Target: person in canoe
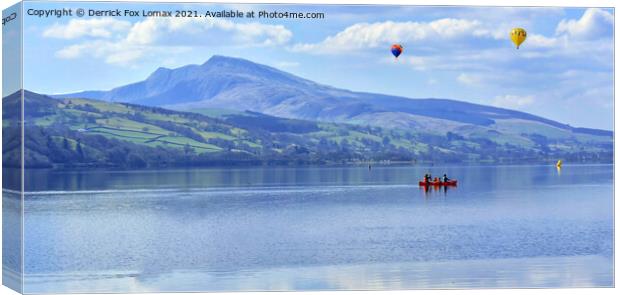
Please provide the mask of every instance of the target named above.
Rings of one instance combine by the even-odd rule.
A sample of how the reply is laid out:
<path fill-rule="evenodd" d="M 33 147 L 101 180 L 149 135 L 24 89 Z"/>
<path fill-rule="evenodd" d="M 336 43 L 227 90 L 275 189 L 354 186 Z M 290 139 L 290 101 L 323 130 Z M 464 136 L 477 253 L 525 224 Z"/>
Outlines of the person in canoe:
<path fill-rule="evenodd" d="M 450 179 L 446 176 L 448 175 L 444 174 L 442 180 L 444 183 L 448 182 Z"/>

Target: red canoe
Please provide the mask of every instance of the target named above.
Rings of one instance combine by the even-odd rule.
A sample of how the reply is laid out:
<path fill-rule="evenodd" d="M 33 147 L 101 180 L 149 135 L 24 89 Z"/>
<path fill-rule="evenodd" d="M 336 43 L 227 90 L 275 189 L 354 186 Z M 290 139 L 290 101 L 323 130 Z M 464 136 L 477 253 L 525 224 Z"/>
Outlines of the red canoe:
<path fill-rule="evenodd" d="M 446 182 L 437 181 L 439 182 L 432 181 L 434 182 L 432 182 L 426 183 L 425 181 L 421 181 L 419 182 L 419 186 L 428 186 L 426 185 L 435 186 L 456 186 L 457 184 L 457 180 L 450 180 Z"/>

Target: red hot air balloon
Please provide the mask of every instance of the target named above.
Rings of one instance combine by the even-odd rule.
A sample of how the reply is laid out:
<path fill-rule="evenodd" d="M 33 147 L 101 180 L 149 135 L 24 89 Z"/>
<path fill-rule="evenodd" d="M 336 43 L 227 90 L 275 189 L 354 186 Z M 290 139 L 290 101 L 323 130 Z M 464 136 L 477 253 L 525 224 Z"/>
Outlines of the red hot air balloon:
<path fill-rule="evenodd" d="M 399 44 L 393 44 L 391 48 L 391 51 L 393 55 L 397 58 L 402 54 L 403 50 L 403 46 Z"/>

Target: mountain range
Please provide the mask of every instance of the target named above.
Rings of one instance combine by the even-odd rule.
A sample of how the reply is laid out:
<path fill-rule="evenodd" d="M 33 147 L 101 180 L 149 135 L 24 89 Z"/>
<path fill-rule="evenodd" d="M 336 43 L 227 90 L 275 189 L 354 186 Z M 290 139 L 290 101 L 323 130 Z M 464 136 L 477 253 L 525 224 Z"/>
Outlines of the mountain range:
<path fill-rule="evenodd" d="M 361 163 L 365 162 L 450 163 L 546 163 L 560 159 L 572 162 L 586 162 L 609 163 L 613 158 L 613 140 L 607 136 L 581 134 L 565 137 L 555 134 L 523 133 L 517 136 L 490 130 L 465 136 L 450 132 L 435 134 L 416 129 L 407 130 L 355 124 L 325 122 L 275 117 L 256 112 L 215 109 L 203 109 L 186 112 L 142 105 L 81 98 L 54 98 L 25 90 L 3 98 L 3 165 L 10 167 L 20 167 L 22 156 L 26 168 L 116 167 L 137 168 L 180 167 L 223 165 L 284 165 Z"/>
<path fill-rule="evenodd" d="M 577 162 L 611 162 L 613 158 L 613 131 L 579 128 L 523 112 L 447 99 L 417 99 L 345 90 L 323 85 L 268 66 L 237 58 L 214 56 L 202 65 L 189 65 L 174 69 L 159 68 L 143 81 L 118 87 L 107 91 L 89 91 L 51 96 L 28 91 L 18 92 L 3 99 L 4 121 L 3 129 L 6 135 L 5 150 L 5 163 L 18 163 L 20 134 L 17 129 L 21 105 L 23 99 L 25 138 L 25 163 L 30 167 L 81 166 L 106 166 L 157 167 L 203 165 L 333 163 L 376 161 L 453 162 L 480 163 L 535 163 L 555 161 L 559 158 Z"/>
<path fill-rule="evenodd" d="M 174 69 L 159 68 L 143 81 L 122 86 L 106 91 L 86 91 L 55 96 L 66 98 L 87 98 L 118 102 L 126 102 L 149 106 L 156 106 L 183 111 L 215 108 L 242 111 L 249 110 L 279 117 L 330 122 L 340 122 L 409 130 L 413 129 L 442 134 L 453 132 L 465 136 L 481 132 L 496 131 L 503 134 L 519 135 L 523 132 L 533 131 L 543 134 L 554 134 L 568 137 L 578 134 L 612 137 L 612 131 L 575 127 L 523 112 L 447 99 L 415 99 L 379 94 L 349 91 L 320 84 L 265 65 L 258 64 L 244 59 L 216 55 L 201 65 L 189 65 Z"/>

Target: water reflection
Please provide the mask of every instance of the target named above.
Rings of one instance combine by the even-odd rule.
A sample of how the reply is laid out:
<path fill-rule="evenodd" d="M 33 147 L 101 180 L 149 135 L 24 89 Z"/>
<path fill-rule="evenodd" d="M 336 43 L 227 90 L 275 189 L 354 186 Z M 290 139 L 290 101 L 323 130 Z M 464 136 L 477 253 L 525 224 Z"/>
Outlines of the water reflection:
<path fill-rule="evenodd" d="M 425 186 L 420 186 L 419 189 L 423 193 L 425 198 L 429 198 L 435 196 L 441 195 L 442 196 L 446 196 L 448 195 L 448 191 L 457 189 L 457 186 L 441 186 L 431 185 L 427 185 Z"/>
<path fill-rule="evenodd" d="M 366 166 L 354 167 L 273 167 L 227 168 L 152 170 L 120 170 L 116 171 L 100 170 L 64 171 L 44 169 L 26 169 L 25 174 L 28 181 L 24 184 L 26 191 L 73 191 L 126 189 L 236 187 L 311 185 L 321 186 L 336 185 L 380 185 L 384 184 L 417 185 L 420 178 L 426 173 L 441 175 L 446 173 L 459 181 L 459 188 L 476 186 L 476 190 L 494 191 L 499 188 L 524 187 L 533 187 L 539 184 L 555 183 L 564 185 L 573 184 L 586 184 L 598 178 L 611 182 L 611 165 L 593 165 L 589 166 L 565 166 L 560 179 L 555 166 L 448 166 L 438 167 L 407 166 L 399 167 L 373 166 L 370 172 Z M 15 173 L 7 173 L 3 175 L 20 175 Z"/>
<path fill-rule="evenodd" d="M 237 272 L 229 272 L 178 270 L 156 274 L 101 274 L 96 276 L 72 275 L 80 279 L 71 279 L 67 276 L 58 276 L 52 280 L 33 275 L 27 276 L 27 293 L 43 293 L 51 290 L 82 293 L 91 292 L 171 292 L 214 291 L 255 291 L 260 290 L 279 291 L 328 290 L 385 290 L 455 288 L 477 288 L 484 286 L 491 288 L 545 288 L 561 286 L 567 288 L 601 286 L 611 287 L 613 266 L 607 263 L 604 258 L 593 256 L 569 257 L 539 257 L 523 259 L 499 259 L 406 263 L 339 265 L 328 265 L 307 267 L 250 269 Z M 592 273 L 582 273 L 580 269 L 593 269 Z M 498 274 L 505 275 L 498 279 Z"/>
<path fill-rule="evenodd" d="M 25 196 L 24 265 L 32 291 L 58 292 L 147 290 L 152 291 L 188 291 L 220 290 L 225 291 L 283 289 L 303 290 L 328 289 L 486 287 L 531 287 L 608 286 L 613 283 L 613 166 L 584 166 L 563 171 L 562 177 L 557 177 L 555 167 L 541 166 L 509 167 L 372 167 L 372 173 L 365 167 L 328 167 L 172 170 L 152 171 L 28 171 L 41 177 L 39 183 L 33 182 Z M 418 187 L 418 180 L 429 168 L 433 174 L 446 173 L 459 180 L 459 187 Z M 507 261 L 524 268 L 516 272 L 506 268 Z"/>

